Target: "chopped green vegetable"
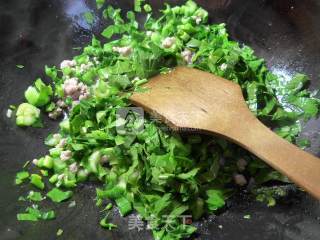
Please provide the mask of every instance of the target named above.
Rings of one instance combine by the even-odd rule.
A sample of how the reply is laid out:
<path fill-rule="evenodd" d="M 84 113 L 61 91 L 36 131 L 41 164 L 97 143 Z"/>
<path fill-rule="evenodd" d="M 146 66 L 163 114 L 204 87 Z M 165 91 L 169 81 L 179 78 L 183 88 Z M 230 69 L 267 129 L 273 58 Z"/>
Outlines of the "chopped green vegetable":
<path fill-rule="evenodd" d="M 18 172 L 16 175 L 15 184 L 18 185 L 22 184 L 25 180 L 29 178 L 29 173 L 25 171 L 20 171 L 22 172 Z"/>
<path fill-rule="evenodd" d="M 83 15 L 84 18 L 89 25 L 92 25 L 93 24 L 95 19 L 93 13 L 91 12 L 85 12 Z"/>
<path fill-rule="evenodd" d="M 27 197 L 27 199 L 31 200 L 32 201 L 42 201 L 43 199 L 43 198 L 40 192 L 38 192 L 30 191 Z"/>
<path fill-rule="evenodd" d="M 50 175 L 49 174 L 48 170 L 45 170 L 41 169 L 40 172 L 42 175 L 42 176 L 46 177 Z"/>
<path fill-rule="evenodd" d="M 112 203 L 108 203 L 105 207 L 101 212 L 109 211 L 110 210 L 113 208 L 113 204 Z"/>
<path fill-rule="evenodd" d="M 36 174 L 31 174 L 30 179 L 30 183 L 34 185 L 36 187 L 42 190 L 43 190 L 45 186 L 42 180 L 42 177 L 40 175 Z"/>
<path fill-rule="evenodd" d="M 41 107 L 49 103 L 51 97 L 53 93 L 52 88 L 50 85 L 46 86 L 40 78 L 36 80 L 34 84 L 36 86 L 30 86 L 25 92 L 25 97 L 28 102 L 34 106 L 39 107 Z"/>
<path fill-rule="evenodd" d="M 64 191 L 66 192 L 59 190 L 61 189 L 55 188 L 53 188 L 49 193 L 48 191 L 47 196 L 54 202 L 61 202 L 68 199 L 72 197 L 73 193 L 70 191 Z"/>
<path fill-rule="evenodd" d="M 58 235 L 58 237 L 62 235 L 64 231 L 62 230 L 64 229 L 58 229 L 56 235 L 57 237 Z"/>
<path fill-rule="evenodd" d="M 36 215 L 28 213 L 19 213 L 21 214 L 17 214 L 17 220 L 22 221 L 38 221 L 38 217 Z"/>
<path fill-rule="evenodd" d="M 141 12 L 141 4 L 145 1 L 143 0 L 134 0 L 134 11 L 139 12 Z"/>
<path fill-rule="evenodd" d="M 145 4 L 144 6 L 144 10 L 148 13 L 152 11 L 152 7 L 148 4 Z"/>
<path fill-rule="evenodd" d="M 132 207 L 130 201 L 129 202 L 126 198 L 122 197 L 123 198 L 116 199 L 117 206 L 119 207 L 119 210 L 122 216 L 124 216 L 128 214 L 130 211 L 131 213 Z"/>
<path fill-rule="evenodd" d="M 43 212 L 39 210 L 37 205 L 33 205 L 33 207 L 29 207 L 27 208 L 25 213 L 21 213 L 17 214 L 17 220 L 22 221 L 31 221 L 46 220 L 50 220 L 55 218 L 55 214 L 53 210 L 51 210 L 47 212 Z"/>
<path fill-rule="evenodd" d="M 211 211 L 214 211 L 224 206 L 225 205 L 225 201 L 222 192 L 219 190 L 208 190 L 207 193 L 208 197 L 207 201 L 206 201 L 208 205 L 208 209 Z"/>
<path fill-rule="evenodd" d="M 10 104 L 9 109 L 14 110 L 18 109 L 17 108 L 15 105 L 11 105 Z"/>
<path fill-rule="evenodd" d="M 103 6 L 105 2 L 105 0 L 96 0 L 96 4 L 98 9 L 101 9 Z"/>
<path fill-rule="evenodd" d="M 114 204 L 110 203 L 105 207 L 105 210 L 108 210 L 112 209 L 113 205 Z"/>
<path fill-rule="evenodd" d="M 46 112 L 52 112 L 55 108 L 56 106 L 54 102 L 52 102 L 48 104 L 45 109 Z"/>
<path fill-rule="evenodd" d="M 117 226 L 117 225 L 110 223 L 107 222 L 107 218 L 105 218 L 101 220 L 100 223 L 101 226 L 106 229 L 111 230 L 118 227 Z"/>
<path fill-rule="evenodd" d="M 39 122 L 40 118 L 40 110 L 34 106 L 30 104 L 26 103 L 23 103 L 19 105 L 16 113 L 16 124 L 19 126 L 34 126 Z"/>
<path fill-rule="evenodd" d="M 24 67 L 24 65 L 18 64 L 15 66 L 20 69 L 23 69 Z"/>
<path fill-rule="evenodd" d="M 251 215 L 247 214 L 249 215 L 244 215 L 243 218 L 246 219 L 251 219 Z"/>
<path fill-rule="evenodd" d="M 256 197 L 257 201 L 263 202 L 266 203 L 268 207 L 272 207 L 275 206 L 276 202 L 276 199 L 280 198 L 287 195 L 287 191 L 288 192 L 285 186 L 277 187 L 262 187 L 255 190 Z"/>

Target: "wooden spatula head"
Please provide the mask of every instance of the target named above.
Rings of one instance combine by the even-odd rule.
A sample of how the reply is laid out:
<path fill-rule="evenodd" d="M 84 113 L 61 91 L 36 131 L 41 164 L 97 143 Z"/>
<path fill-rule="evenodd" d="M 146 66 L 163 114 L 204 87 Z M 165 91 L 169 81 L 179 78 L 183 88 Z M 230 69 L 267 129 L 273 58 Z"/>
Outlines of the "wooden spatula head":
<path fill-rule="evenodd" d="M 209 129 L 217 134 L 226 134 L 233 125 L 236 124 L 239 118 L 239 113 L 244 112 L 247 117 L 249 111 L 244 100 L 240 87 L 232 82 L 205 72 L 185 67 L 178 67 L 167 74 L 159 75 L 153 78 L 143 86 L 148 89 L 143 92 L 133 94 L 131 100 L 135 105 L 143 107 L 147 111 L 154 115 L 161 117 L 163 121 L 176 130 L 191 129 L 205 131 Z"/>

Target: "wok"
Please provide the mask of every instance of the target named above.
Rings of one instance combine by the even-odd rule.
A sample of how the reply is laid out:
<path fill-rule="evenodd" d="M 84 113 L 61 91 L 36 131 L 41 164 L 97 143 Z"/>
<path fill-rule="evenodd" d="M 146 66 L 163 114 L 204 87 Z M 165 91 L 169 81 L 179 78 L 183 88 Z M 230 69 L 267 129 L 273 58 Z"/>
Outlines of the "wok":
<path fill-rule="evenodd" d="M 27 192 L 28 187 L 15 187 L 13 184 L 15 173 L 20 170 L 26 160 L 31 160 L 46 152 L 43 141 L 47 134 L 57 128 L 57 123 L 46 120 L 45 129 L 23 129 L 16 127 L 13 120 L 4 117 L 9 104 L 17 104 L 23 101 L 23 92 L 36 78 L 43 75 L 44 66 L 58 64 L 65 59 L 69 59 L 79 52 L 72 47 L 83 46 L 90 41 L 92 33 L 98 34 L 107 23 L 101 20 L 101 14 L 96 10 L 94 1 L 74 0 L 30 0 L 26 1 L 16 0 L 0 0 L 0 175 L 0 240 L 19 239 L 45 240 L 56 239 L 56 231 L 61 227 L 64 231 L 60 239 L 76 240 L 89 239 L 152 239 L 149 231 L 128 230 L 128 218 L 121 218 L 115 210 L 112 217 L 114 223 L 119 226 L 117 230 L 107 232 L 98 226 L 100 214 L 94 203 L 95 184 L 85 184 L 76 190 L 75 199 L 77 203 L 76 208 L 68 208 L 66 203 L 57 206 L 47 205 L 56 210 L 57 220 L 34 223 L 24 222 L 19 224 L 16 219 L 16 213 L 24 209 L 25 203 L 17 201 L 18 197 Z M 257 55 L 265 58 L 269 67 L 276 73 L 289 77 L 296 72 L 306 72 L 311 78 L 310 90 L 319 88 L 320 38 L 320 1 L 313 0 L 197 0 L 199 4 L 210 12 L 210 22 L 225 22 L 232 38 L 254 48 Z M 276 207 L 270 208 L 253 200 L 245 194 L 241 194 L 230 201 L 226 211 L 196 223 L 200 227 L 197 239 L 236 240 L 254 239 L 269 240 L 316 240 L 320 238 L 320 204 L 305 193 L 293 191 L 289 196 L 279 201 Z M 316 155 L 320 155 L 319 121 L 313 120 L 304 124 L 303 135 L 311 140 L 313 146 L 307 150 Z M 126 11 L 133 7 L 133 0 L 106 1 Z M 95 14 L 96 20 L 93 26 L 88 25 L 80 15 L 91 9 Z M 155 1 L 150 1 L 154 9 L 162 8 L 164 2 L 178 4 L 184 1 Z M 251 219 L 244 219 L 243 215 L 251 214 Z M 24 65 L 24 69 L 17 69 L 16 64 Z"/>

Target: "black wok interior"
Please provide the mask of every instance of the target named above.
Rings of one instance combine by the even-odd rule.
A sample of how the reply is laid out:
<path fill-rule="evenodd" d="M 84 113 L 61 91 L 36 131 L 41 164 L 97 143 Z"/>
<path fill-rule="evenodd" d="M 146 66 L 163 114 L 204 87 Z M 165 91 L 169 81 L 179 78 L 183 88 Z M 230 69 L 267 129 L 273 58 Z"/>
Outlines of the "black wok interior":
<path fill-rule="evenodd" d="M 57 128 L 57 123 L 46 119 L 45 129 L 22 129 L 15 126 L 14 120 L 5 117 L 9 104 L 17 104 L 23 101 L 23 91 L 38 77 L 44 77 L 43 70 L 45 65 L 56 65 L 80 52 L 73 47 L 83 46 L 90 41 L 92 33 L 98 34 L 107 23 L 101 20 L 101 13 L 97 12 L 94 0 L 0 0 L 0 183 L 0 240 L 18 239 L 35 240 L 57 239 L 56 232 L 60 227 L 65 231 L 59 239 L 77 240 L 92 239 L 124 239 L 129 240 L 152 239 L 150 232 L 128 230 L 128 218 L 121 218 L 115 209 L 112 218 L 114 223 L 118 225 L 118 230 L 106 231 L 99 227 L 100 214 L 94 202 L 95 192 L 95 185 L 86 184 L 78 188 L 74 197 L 77 203 L 76 208 L 67 208 L 68 202 L 58 206 L 47 204 L 47 206 L 56 210 L 57 220 L 35 223 L 16 221 L 16 213 L 23 211 L 26 204 L 17 200 L 19 196 L 27 192 L 28 186 L 17 187 L 13 185 L 16 172 L 20 170 L 26 160 L 31 160 L 46 152 L 43 141 L 47 134 Z M 310 89 L 318 89 L 320 85 L 319 77 L 320 73 L 320 0 L 197 0 L 198 3 L 210 12 L 210 22 L 225 22 L 232 38 L 253 47 L 258 55 L 266 59 L 269 67 L 275 72 L 288 77 L 297 72 L 307 73 L 311 79 Z M 211 216 L 197 223 L 200 235 L 196 239 L 237 240 L 257 239 L 266 240 L 316 240 L 320 238 L 320 203 L 302 192 L 293 192 L 287 198 L 280 200 L 277 206 L 270 208 L 251 199 L 245 194 L 237 195 L 228 205 L 227 210 L 216 216 Z M 304 124 L 303 135 L 312 141 L 312 147 L 308 151 L 320 156 L 320 139 L 319 135 L 320 121 L 313 120 Z M 126 11 L 133 7 L 133 0 L 111 1 L 105 1 Z M 96 14 L 96 22 L 92 27 L 84 21 L 82 14 L 89 10 Z M 185 1 L 164 1 L 154 0 L 149 1 L 155 10 L 161 8 L 164 2 L 178 4 Z M 251 219 L 244 219 L 243 215 L 251 214 Z M 24 69 L 17 69 L 16 64 L 24 65 Z"/>

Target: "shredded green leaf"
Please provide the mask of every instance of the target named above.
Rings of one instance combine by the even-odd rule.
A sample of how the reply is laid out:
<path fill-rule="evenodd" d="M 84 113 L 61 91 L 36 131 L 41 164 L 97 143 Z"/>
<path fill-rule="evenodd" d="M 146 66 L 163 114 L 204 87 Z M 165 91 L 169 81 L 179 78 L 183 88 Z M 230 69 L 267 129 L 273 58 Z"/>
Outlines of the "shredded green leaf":
<path fill-rule="evenodd" d="M 61 202 L 68 199 L 72 197 L 73 193 L 70 191 L 64 191 L 66 192 L 59 190 L 61 189 L 55 188 L 53 188 L 49 193 L 48 191 L 47 196 L 54 202 Z"/>
<path fill-rule="evenodd" d="M 27 197 L 27 199 L 31 200 L 32 201 L 42 201 L 43 199 L 43 198 L 40 192 L 38 192 L 30 191 Z"/>
<path fill-rule="evenodd" d="M 25 213 L 21 213 L 17 214 L 17 220 L 22 221 L 33 221 L 44 220 L 48 220 L 55 219 L 55 214 L 53 210 L 47 211 L 48 212 L 43 212 L 40 210 L 39 209 L 37 205 L 32 205 L 34 206 L 30 207 L 27 208 Z"/>
<path fill-rule="evenodd" d="M 42 180 L 42 177 L 40 175 L 36 174 L 31 174 L 30 179 L 30 183 L 36 187 L 42 190 L 43 190 L 45 186 Z"/>
<path fill-rule="evenodd" d="M 225 204 L 223 193 L 219 190 L 208 190 L 207 192 L 208 198 L 206 202 L 207 202 L 209 210 L 211 211 L 215 211 L 220 208 L 224 206 Z"/>
<path fill-rule="evenodd" d="M 16 185 L 18 185 L 22 184 L 25 180 L 29 178 L 29 173 L 26 171 L 20 171 L 22 172 L 18 172 L 16 175 L 16 177 L 15 181 Z"/>

